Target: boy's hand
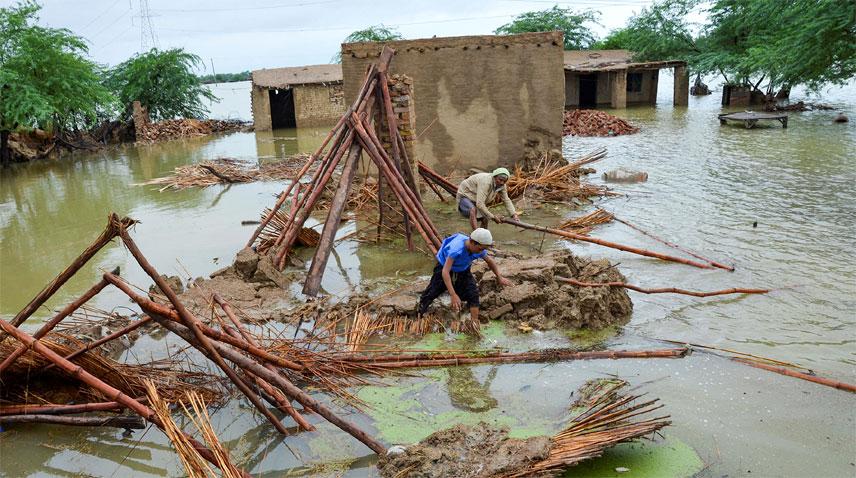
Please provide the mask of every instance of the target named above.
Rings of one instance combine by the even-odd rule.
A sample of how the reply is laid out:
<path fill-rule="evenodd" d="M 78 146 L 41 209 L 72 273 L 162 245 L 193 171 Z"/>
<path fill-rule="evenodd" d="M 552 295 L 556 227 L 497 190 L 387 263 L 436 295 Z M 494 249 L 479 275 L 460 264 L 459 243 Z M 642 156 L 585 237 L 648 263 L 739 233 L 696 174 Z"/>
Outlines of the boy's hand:
<path fill-rule="evenodd" d="M 498 280 L 499 285 L 502 287 L 504 287 L 512 285 L 512 282 L 506 278 L 504 277 L 500 277 Z"/>
<path fill-rule="evenodd" d="M 457 312 L 461 310 L 461 307 L 462 303 L 460 297 L 456 294 L 451 296 L 451 308 L 453 312 Z"/>

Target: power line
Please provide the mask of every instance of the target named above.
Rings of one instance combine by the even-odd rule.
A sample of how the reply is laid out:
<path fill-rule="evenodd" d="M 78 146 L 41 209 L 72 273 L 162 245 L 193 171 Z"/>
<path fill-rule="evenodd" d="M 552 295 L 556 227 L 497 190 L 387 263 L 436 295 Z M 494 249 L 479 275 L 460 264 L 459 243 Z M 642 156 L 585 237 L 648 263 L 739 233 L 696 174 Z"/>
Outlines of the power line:
<path fill-rule="evenodd" d="M 93 40 L 109 29 L 117 23 L 131 11 L 129 10 L 124 11 L 117 17 L 103 28 L 89 38 L 91 42 Z"/>
<path fill-rule="evenodd" d="M 113 3 L 106 9 L 96 16 L 79 30 L 84 30 L 101 18 L 107 13 L 111 10 L 117 5 L 118 5 L 121 0 L 117 0 Z"/>
<path fill-rule="evenodd" d="M 338 3 L 343 0 L 325 0 L 323 1 L 298 3 L 296 4 L 281 4 L 254 6 L 227 8 L 210 8 L 188 9 L 157 9 L 158 12 L 196 13 L 207 12 L 241 11 L 250 10 L 259 10 L 308 6 L 321 5 L 323 4 Z"/>
<path fill-rule="evenodd" d="M 479 20 L 505 18 L 511 18 L 517 16 L 517 14 L 502 15 L 478 17 L 472 17 L 431 21 L 400 23 L 389 23 L 388 26 L 398 27 L 403 26 L 407 26 L 433 24 L 438 24 Z M 227 33 L 279 33 L 336 31 L 351 30 L 358 28 L 353 26 L 345 27 L 304 28 L 278 30 L 257 30 L 231 31 Z M 162 28 L 162 30 L 175 31 L 191 33 L 223 33 L 223 30 L 190 30 L 184 29 Z"/>

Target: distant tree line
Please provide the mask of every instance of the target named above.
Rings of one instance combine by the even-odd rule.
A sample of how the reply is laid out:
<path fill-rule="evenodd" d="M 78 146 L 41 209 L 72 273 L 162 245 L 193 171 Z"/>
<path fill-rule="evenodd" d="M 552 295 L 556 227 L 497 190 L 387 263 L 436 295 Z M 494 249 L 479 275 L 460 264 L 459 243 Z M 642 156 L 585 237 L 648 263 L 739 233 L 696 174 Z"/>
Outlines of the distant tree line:
<path fill-rule="evenodd" d="M 202 84 L 222 83 L 246 81 L 251 81 L 251 72 L 248 70 L 238 73 L 222 73 L 202 75 L 197 76 Z"/>

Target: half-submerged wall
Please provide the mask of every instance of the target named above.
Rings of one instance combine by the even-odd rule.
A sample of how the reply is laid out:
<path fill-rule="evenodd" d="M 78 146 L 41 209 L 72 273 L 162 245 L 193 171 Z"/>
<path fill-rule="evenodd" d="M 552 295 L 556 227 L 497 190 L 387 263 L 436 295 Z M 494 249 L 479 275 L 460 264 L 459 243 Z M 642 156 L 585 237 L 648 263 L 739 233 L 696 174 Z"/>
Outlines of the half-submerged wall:
<path fill-rule="evenodd" d="M 561 148 L 562 114 L 565 99 L 564 88 L 562 35 L 559 31 L 505 36 L 469 36 L 400 41 L 388 43 L 396 52 L 389 71 L 412 77 L 417 132 L 419 136 L 414 149 L 417 159 L 442 170 L 509 165 L 546 150 Z M 351 104 L 362 82 L 368 64 L 375 61 L 383 44 L 369 43 L 342 44 L 342 65 L 346 103 Z"/>

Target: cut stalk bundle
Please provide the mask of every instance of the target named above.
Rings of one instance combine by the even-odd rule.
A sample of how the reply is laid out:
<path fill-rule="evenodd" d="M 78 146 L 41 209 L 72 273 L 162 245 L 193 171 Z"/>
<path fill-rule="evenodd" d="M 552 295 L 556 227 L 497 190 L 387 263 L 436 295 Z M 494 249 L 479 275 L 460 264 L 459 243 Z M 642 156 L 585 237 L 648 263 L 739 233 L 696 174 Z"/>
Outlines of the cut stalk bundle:
<path fill-rule="evenodd" d="M 301 153 L 284 159 L 265 163 L 257 167 L 251 167 L 252 163 L 231 158 L 223 158 L 177 167 L 172 175 L 147 181 L 135 185 L 153 185 L 162 186 L 159 191 L 171 190 L 180 190 L 195 187 L 203 188 L 219 184 L 248 183 L 258 181 L 284 180 L 293 177 L 300 164 L 306 161 L 309 155 Z"/>
<path fill-rule="evenodd" d="M 551 160 L 545 152 L 535 166 L 525 170 L 518 165 L 506 184 L 509 197 L 515 199 L 526 195 L 531 198 L 543 201 L 567 201 L 576 197 L 584 197 L 601 196 L 615 194 L 609 192 L 605 187 L 584 183 L 580 179 L 580 167 L 598 161 L 606 157 L 607 150 L 603 148 L 586 155 L 573 162 L 568 162 Z"/>
<path fill-rule="evenodd" d="M 630 441 L 652 434 L 671 424 L 668 415 L 637 421 L 631 419 L 638 416 L 649 414 L 662 407 L 656 399 L 638 403 L 639 395 L 622 396 L 618 392 L 619 387 L 612 387 L 594 398 L 594 402 L 590 407 L 572 419 L 565 429 L 552 437 L 552 445 L 547 458 L 532 464 L 525 470 L 499 475 L 504 478 L 517 478 L 539 476 L 558 476 L 568 467 L 576 465 L 582 461 L 600 456 L 605 450 L 619 443 Z M 626 386 L 626 381 L 621 386 Z"/>
<path fill-rule="evenodd" d="M 597 209 L 594 211 L 585 215 L 567 220 L 559 224 L 556 228 L 562 230 L 578 234 L 587 235 L 593 230 L 595 226 L 611 222 L 615 218 L 612 214 L 601 209 Z"/>
<path fill-rule="evenodd" d="M 395 314 L 381 314 L 374 316 L 362 308 L 355 312 L 353 320 L 349 323 L 346 336 L 347 350 L 351 352 L 356 352 L 373 337 L 380 335 L 388 335 L 397 337 L 408 336 L 414 336 L 418 337 L 433 333 L 444 331 L 450 333 L 463 333 L 480 337 L 480 325 L 469 318 L 452 320 L 448 325 L 434 315 L 428 314 L 417 317 Z"/>

